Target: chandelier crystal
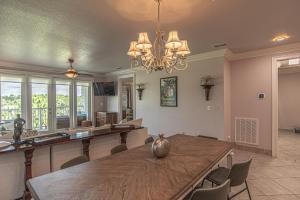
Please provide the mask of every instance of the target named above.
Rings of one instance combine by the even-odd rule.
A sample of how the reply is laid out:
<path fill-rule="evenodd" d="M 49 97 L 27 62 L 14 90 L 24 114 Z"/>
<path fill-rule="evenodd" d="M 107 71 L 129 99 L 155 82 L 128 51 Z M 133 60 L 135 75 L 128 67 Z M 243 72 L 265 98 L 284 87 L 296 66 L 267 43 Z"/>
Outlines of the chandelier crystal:
<path fill-rule="evenodd" d="M 160 4 L 162 0 L 153 0 L 157 2 L 158 6 L 157 26 L 156 31 L 156 37 L 153 44 L 149 41 L 148 33 L 144 32 L 140 33 L 137 41 L 131 41 L 129 49 L 127 53 L 131 58 L 131 68 L 136 69 L 141 68 L 145 70 L 149 73 L 153 71 L 162 71 L 164 70 L 168 73 L 172 73 L 173 70 L 185 70 L 188 66 L 186 60 L 187 56 L 191 53 L 188 45 L 187 40 L 180 40 L 177 31 L 170 31 L 168 37 L 167 42 L 164 38 L 164 32 L 160 28 Z"/>

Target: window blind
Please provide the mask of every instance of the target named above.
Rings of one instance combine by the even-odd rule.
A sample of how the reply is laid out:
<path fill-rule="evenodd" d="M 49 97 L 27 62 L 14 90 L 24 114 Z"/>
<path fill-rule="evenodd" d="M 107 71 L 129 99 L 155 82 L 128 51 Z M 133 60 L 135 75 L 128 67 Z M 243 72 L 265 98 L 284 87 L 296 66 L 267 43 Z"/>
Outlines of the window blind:
<path fill-rule="evenodd" d="M 50 84 L 50 79 L 43 78 L 39 77 L 30 77 L 29 80 L 30 83 L 35 84 Z"/>
<path fill-rule="evenodd" d="M 20 76 L 10 75 L 4 74 L 0 74 L 0 82 L 4 82 L 19 83 L 23 83 L 24 81 L 24 77 Z"/>

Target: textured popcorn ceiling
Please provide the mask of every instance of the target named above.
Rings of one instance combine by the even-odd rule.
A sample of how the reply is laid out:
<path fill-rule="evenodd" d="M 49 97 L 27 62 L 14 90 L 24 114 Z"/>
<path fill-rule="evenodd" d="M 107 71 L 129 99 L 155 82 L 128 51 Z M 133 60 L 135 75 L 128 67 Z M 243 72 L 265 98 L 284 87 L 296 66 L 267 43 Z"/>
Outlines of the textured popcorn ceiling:
<path fill-rule="evenodd" d="M 25 0 L 0 0 L 0 60 L 51 67 L 58 67 L 63 68 L 67 66 L 66 61 L 70 56 L 75 58 L 75 68 L 85 71 L 104 72 L 114 71 L 119 67 L 127 68 L 131 64 L 126 54 L 129 42 L 137 37 L 137 32 L 148 31 L 153 42 L 154 33 L 154 21 L 156 17 L 156 4 L 151 0 Z M 179 36 L 183 39 L 188 39 L 193 55 L 215 49 L 211 46 L 218 43 L 225 43 L 235 52 L 242 52 L 262 48 L 271 47 L 275 45 L 269 41 L 275 34 L 285 32 L 291 35 L 291 39 L 284 43 L 300 42 L 299 10 L 300 6 L 300 0 L 162 0 L 162 26 L 164 30 L 169 31 L 175 29 L 179 30 Z"/>

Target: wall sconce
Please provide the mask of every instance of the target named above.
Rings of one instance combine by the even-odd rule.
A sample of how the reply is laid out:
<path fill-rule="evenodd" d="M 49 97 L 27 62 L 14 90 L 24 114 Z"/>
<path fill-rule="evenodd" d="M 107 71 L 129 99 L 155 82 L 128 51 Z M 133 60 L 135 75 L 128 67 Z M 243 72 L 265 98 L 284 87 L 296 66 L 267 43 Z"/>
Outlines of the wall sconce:
<path fill-rule="evenodd" d="M 209 97 L 211 88 L 214 86 L 214 81 L 215 79 L 213 77 L 209 76 L 204 76 L 206 77 L 202 77 L 201 80 L 201 85 L 205 91 L 206 101 L 209 101 Z"/>
<path fill-rule="evenodd" d="M 142 100 L 142 95 L 143 91 L 145 88 L 144 89 L 144 84 L 137 84 L 138 88 L 136 89 L 138 93 L 139 100 Z"/>

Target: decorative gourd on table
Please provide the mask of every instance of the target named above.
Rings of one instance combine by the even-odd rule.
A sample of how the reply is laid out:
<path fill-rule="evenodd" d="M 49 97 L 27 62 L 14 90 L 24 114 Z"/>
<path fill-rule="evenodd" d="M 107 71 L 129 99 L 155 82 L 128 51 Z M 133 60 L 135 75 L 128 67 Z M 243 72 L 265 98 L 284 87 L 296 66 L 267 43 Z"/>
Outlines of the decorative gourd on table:
<path fill-rule="evenodd" d="M 171 145 L 169 141 L 165 138 L 163 134 L 159 134 L 159 137 L 156 139 L 155 140 L 152 145 L 152 151 L 155 157 L 160 158 L 166 157 L 168 154 L 170 150 Z"/>

